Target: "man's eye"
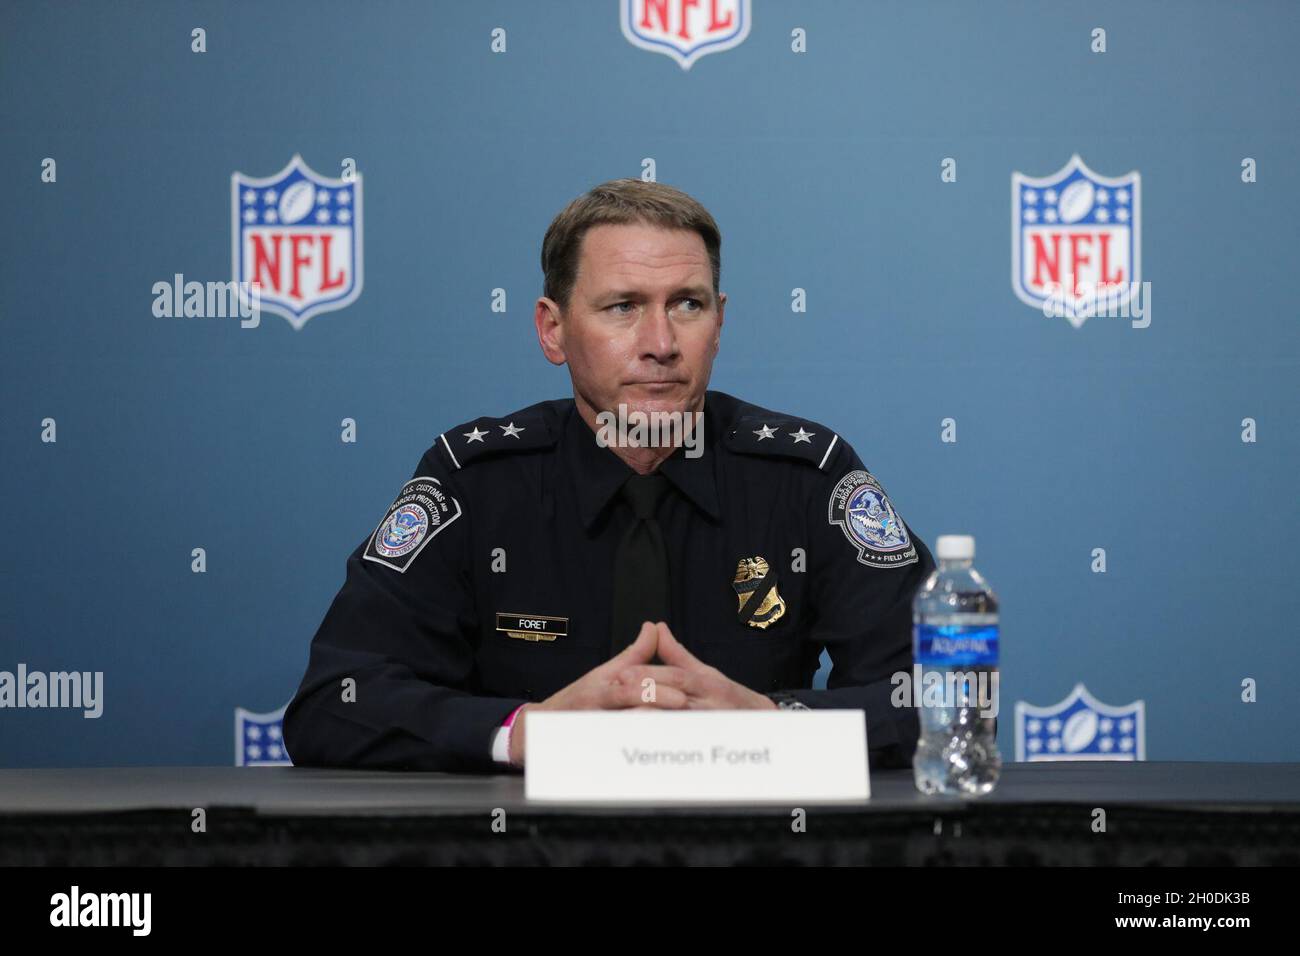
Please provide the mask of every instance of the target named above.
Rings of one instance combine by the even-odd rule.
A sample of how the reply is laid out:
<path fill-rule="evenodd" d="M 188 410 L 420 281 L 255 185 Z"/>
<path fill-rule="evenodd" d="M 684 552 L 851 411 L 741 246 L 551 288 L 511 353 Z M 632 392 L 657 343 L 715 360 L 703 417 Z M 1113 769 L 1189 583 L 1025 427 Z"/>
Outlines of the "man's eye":
<path fill-rule="evenodd" d="M 627 315 L 631 313 L 627 311 L 617 311 L 623 306 L 627 306 L 631 308 L 633 304 L 629 302 L 619 302 L 621 303 L 616 303 L 609 307 L 610 309 L 614 310 L 621 315 Z"/>
<path fill-rule="evenodd" d="M 686 311 L 691 312 L 699 311 L 703 309 L 703 304 L 700 300 L 692 298 L 687 298 L 682 300 L 683 305 L 690 303 L 694 305 L 694 308 L 685 309 Z"/>

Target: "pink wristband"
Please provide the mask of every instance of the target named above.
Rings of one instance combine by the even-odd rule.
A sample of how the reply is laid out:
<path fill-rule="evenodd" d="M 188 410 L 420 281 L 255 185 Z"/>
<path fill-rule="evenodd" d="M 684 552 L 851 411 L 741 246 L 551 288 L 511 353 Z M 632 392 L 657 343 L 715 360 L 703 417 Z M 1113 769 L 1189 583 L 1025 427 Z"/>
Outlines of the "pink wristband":
<path fill-rule="evenodd" d="M 510 758 L 511 752 L 511 744 L 515 719 L 527 704 L 522 704 L 509 714 L 502 726 L 505 728 L 504 751 L 504 755 L 507 763 L 512 766 L 516 766 Z"/>
<path fill-rule="evenodd" d="M 521 705 L 511 712 L 502 725 L 504 727 L 510 727 L 512 726 L 517 715 L 526 705 L 526 703 Z"/>

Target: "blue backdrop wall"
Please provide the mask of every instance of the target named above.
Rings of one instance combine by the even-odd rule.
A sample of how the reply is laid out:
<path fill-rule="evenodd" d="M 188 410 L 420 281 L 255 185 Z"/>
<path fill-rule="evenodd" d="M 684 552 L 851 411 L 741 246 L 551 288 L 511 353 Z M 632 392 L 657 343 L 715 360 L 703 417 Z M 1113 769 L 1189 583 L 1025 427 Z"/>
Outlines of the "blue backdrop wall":
<path fill-rule="evenodd" d="M 7 186 L 0 278 L 0 494 L 0 669 L 103 672 L 103 716 L 87 720 L 78 709 L 0 709 L 0 763 L 9 766 L 231 763 L 234 708 L 274 712 L 297 688 L 312 635 L 342 579 L 345 555 L 373 528 L 433 437 L 453 424 L 569 393 L 567 374 L 544 363 L 531 327 L 543 230 L 568 200 L 607 178 L 648 175 L 689 191 L 711 209 L 724 231 L 722 285 L 730 300 L 713 387 L 829 424 L 853 443 L 917 534 L 974 533 L 980 567 L 1003 599 L 1003 702 L 1056 703 L 1080 682 L 1105 703 L 1145 702 L 1146 759 L 1295 760 L 1294 708 L 1300 676 L 1295 610 L 1300 339 L 1294 290 L 1300 144 L 1297 3 L 753 2 L 747 36 L 690 64 L 629 41 L 617 1 L 497 3 L 6 3 L 0 13 L 0 171 Z M 296 154 L 323 177 L 342 178 L 351 159 L 363 185 L 364 278 L 355 302 L 295 325 L 269 310 L 249 329 L 233 318 L 158 317 L 154 283 L 232 279 L 232 174 L 270 178 Z M 1141 265 L 1149 324 L 1098 315 L 1077 324 L 1022 302 L 1012 287 L 1013 173 L 1049 178 L 1076 154 L 1101 177 L 1140 173 Z M 1012 720 L 1001 721 L 1003 753 L 1014 751 Z"/>

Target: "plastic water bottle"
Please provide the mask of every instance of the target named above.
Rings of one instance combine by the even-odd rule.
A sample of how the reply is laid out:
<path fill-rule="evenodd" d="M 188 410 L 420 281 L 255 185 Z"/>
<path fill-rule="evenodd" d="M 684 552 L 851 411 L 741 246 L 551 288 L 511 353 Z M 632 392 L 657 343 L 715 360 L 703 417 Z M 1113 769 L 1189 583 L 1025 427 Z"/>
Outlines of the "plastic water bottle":
<path fill-rule="evenodd" d="M 937 568 L 916 592 L 913 603 L 915 678 L 919 672 L 922 686 L 913 692 L 919 700 L 920 736 L 913 763 L 916 787 L 922 792 L 975 796 L 993 791 L 1000 773 L 1001 762 L 996 735 L 999 616 L 997 596 L 973 566 L 975 538 L 965 535 L 943 535 L 936 541 Z"/>

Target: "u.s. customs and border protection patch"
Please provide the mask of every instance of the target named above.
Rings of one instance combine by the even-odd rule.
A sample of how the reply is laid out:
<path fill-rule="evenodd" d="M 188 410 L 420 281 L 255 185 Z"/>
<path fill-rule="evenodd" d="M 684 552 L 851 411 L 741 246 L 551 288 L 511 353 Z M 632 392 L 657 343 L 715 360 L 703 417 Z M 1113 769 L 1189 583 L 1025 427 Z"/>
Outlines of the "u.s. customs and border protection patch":
<path fill-rule="evenodd" d="M 918 561 L 918 553 L 903 522 L 896 513 L 879 482 L 868 471 L 856 470 L 845 475 L 837 484 L 831 494 L 828 507 L 828 517 L 830 524 L 839 526 L 850 543 L 858 549 L 858 562 L 872 567 L 887 568 L 906 565 Z"/>
<path fill-rule="evenodd" d="M 742 558 L 738 563 L 733 585 L 739 600 L 738 617 L 740 621 L 752 627 L 764 629 L 777 621 L 784 615 L 786 608 L 785 602 L 778 592 L 775 576 L 771 571 L 768 563 L 761 555 L 750 558 Z"/>
<path fill-rule="evenodd" d="M 441 490 L 439 479 L 423 476 L 413 478 L 404 485 L 395 501 L 371 537 L 363 555 L 364 559 L 384 565 L 403 573 L 428 541 L 460 516 L 461 510 L 458 502 Z"/>

